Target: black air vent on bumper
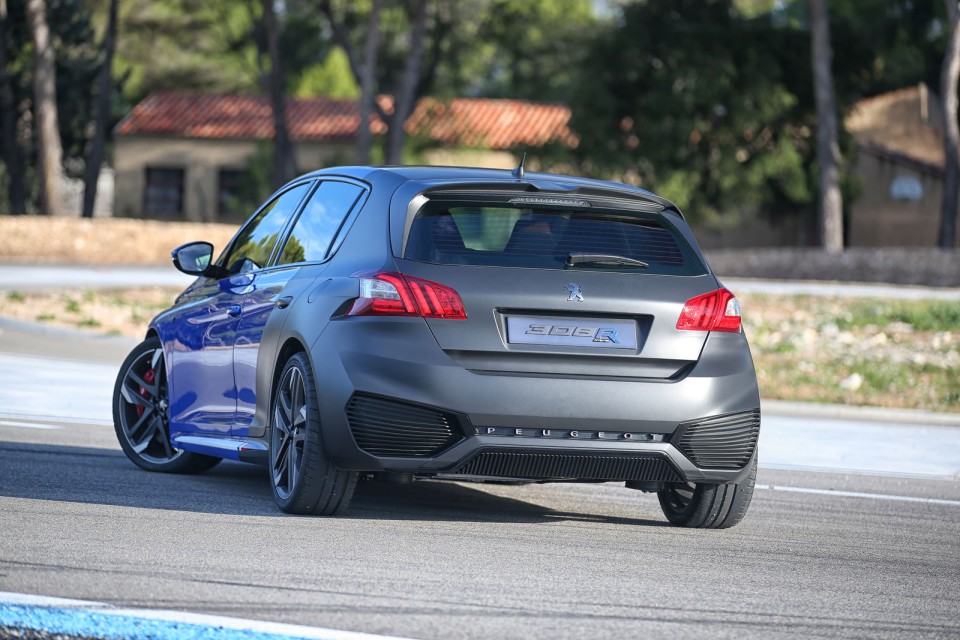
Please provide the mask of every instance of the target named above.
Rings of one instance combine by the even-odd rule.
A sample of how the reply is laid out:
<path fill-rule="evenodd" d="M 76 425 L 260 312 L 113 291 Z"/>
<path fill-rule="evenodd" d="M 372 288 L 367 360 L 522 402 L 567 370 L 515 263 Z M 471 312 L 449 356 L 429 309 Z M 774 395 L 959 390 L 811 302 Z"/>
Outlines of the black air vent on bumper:
<path fill-rule="evenodd" d="M 370 454 L 380 457 L 426 457 L 434 455 L 447 448 L 462 438 L 462 430 L 456 415 L 431 408 L 377 397 L 357 394 L 351 399 L 347 406 L 346 413 L 351 431 L 359 447 Z"/>
<path fill-rule="evenodd" d="M 664 482 L 677 482 L 682 480 L 673 467 L 663 456 L 655 454 L 621 455 L 578 453 L 536 453 L 517 451 L 486 451 L 478 454 L 456 469 L 453 473 L 461 475 L 516 478 L 549 479 L 630 480 Z"/>
<path fill-rule="evenodd" d="M 681 424 L 678 430 L 679 438 L 672 439 L 676 447 L 695 464 L 700 468 L 715 469 L 741 469 L 750 461 L 756 447 L 760 426 L 760 409 L 750 411 L 734 413 L 706 418 Z"/>

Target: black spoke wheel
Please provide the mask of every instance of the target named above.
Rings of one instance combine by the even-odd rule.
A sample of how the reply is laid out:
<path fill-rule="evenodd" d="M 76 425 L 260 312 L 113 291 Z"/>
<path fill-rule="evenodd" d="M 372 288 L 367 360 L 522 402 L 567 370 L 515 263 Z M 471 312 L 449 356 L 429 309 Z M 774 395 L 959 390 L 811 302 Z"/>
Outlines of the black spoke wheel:
<path fill-rule="evenodd" d="M 128 356 L 121 367 L 115 386 L 113 402 L 114 427 L 121 447 L 132 461 L 143 468 L 153 471 L 182 472 L 193 472 L 205 470 L 219 462 L 219 458 L 204 456 L 175 448 L 170 442 L 169 419 L 169 403 L 166 370 L 161 343 L 157 338 L 151 338 L 140 344 Z"/>
<path fill-rule="evenodd" d="M 698 490 L 697 484 L 689 483 L 678 483 L 670 486 L 659 492 L 660 502 L 665 515 L 671 516 L 679 518 L 689 510 L 691 503 L 693 503 Z"/>
<path fill-rule="evenodd" d="M 288 498 L 296 486 L 298 474 L 303 455 L 306 433 L 307 410 L 303 377 L 299 368 L 291 367 L 287 371 L 278 388 L 271 445 L 274 453 L 271 466 L 274 485 L 280 498 Z"/>
<path fill-rule="evenodd" d="M 680 526 L 694 528 L 727 528 L 735 525 L 743 519 L 751 501 L 756 479 L 757 465 L 756 455 L 754 455 L 748 475 L 741 482 L 725 484 L 704 484 L 682 483 L 670 484 L 658 493 L 659 501 L 664 514 L 670 522 Z"/>
<path fill-rule="evenodd" d="M 275 499 L 282 510 L 289 513 L 304 514 L 333 515 L 345 509 L 351 499 L 358 474 L 338 469 L 327 459 L 323 448 L 319 409 L 315 380 L 308 360 L 304 352 L 292 355 L 282 370 L 274 390 L 270 444 L 270 477 Z"/>

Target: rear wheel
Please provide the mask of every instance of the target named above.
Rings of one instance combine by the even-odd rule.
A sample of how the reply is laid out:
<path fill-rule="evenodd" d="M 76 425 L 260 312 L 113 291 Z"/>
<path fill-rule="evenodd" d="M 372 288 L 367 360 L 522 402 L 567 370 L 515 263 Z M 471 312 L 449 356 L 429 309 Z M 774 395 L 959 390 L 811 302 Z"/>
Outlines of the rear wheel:
<path fill-rule="evenodd" d="M 170 442 L 168 393 L 165 366 L 162 348 L 159 339 L 152 337 L 137 346 L 128 356 L 122 365 L 115 386 L 113 402 L 113 413 L 115 430 L 122 449 L 129 459 L 145 470 L 175 473 L 195 473 L 207 470 L 219 463 L 221 459 L 175 448 Z"/>
<path fill-rule="evenodd" d="M 751 501 L 756 479 L 757 467 L 757 459 L 754 455 L 748 477 L 738 483 L 724 484 L 705 484 L 683 483 L 673 484 L 658 492 L 661 508 L 669 521 L 679 526 L 694 528 L 726 528 L 734 526 L 742 520 Z"/>
<path fill-rule="evenodd" d="M 329 461 L 323 448 L 319 410 L 315 381 L 309 362 L 304 353 L 296 353 L 288 360 L 281 373 L 274 392 L 270 449 L 270 476 L 275 500 L 283 512 L 298 514 L 335 515 L 347 507 L 355 489 L 358 473 L 339 470 Z"/>

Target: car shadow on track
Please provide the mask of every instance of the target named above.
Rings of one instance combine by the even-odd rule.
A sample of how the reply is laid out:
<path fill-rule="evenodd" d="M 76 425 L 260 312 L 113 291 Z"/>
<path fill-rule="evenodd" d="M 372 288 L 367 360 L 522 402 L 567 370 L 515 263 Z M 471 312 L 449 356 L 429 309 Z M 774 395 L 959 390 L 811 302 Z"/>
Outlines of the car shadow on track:
<path fill-rule="evenodd" d="M 137 468 L 120 451 L 96 448 L 0 442 L 0 496 L 43 500 L 232 515 L 287 517 L 275 505 L 264 469 L 258 466 L 226 461 L 202 475 L 183 475 L 152 473 Z M 345 518 L 369 520 L 413 520 L 542 523 L 564 520 L 632 525 L 665 526 L 666 522 L 597 513 L 572 513 L 509 497 L 498 496 L 462 483 L 425 481 L 406 485 L 395 485 L 377 482 L 361 482 Z M 519 494 L 525 487 L 516 487 Z"/>
<path fill-rule="evenodd" d="M 344 517 L 381 520 L 414 520 L 423 519 L 435 521 L 502 522 L 533 523 L 567 521 L 594 522 L 612 524 L 654 526 L 671 526 L 665 521 L 628 517 L 611 513 L 601 513 L 606 504 L 593 505 L 593 512 L 575 512 L 557 509 L 513 497 L 492 494 L 482 489 L 482 485 L 443 481 L 419 481 L 409 485 L 396 485 L 377 482 L 366 482 L 359 485 L 351 506 L 345 513 Z M 529 486 L 516 486 L 509 490 L 521 496 Z M 637 510 L 639 513 L 642 497 L 637 493 Z M 528 485 L 536 491 L 537 485 Z"/>

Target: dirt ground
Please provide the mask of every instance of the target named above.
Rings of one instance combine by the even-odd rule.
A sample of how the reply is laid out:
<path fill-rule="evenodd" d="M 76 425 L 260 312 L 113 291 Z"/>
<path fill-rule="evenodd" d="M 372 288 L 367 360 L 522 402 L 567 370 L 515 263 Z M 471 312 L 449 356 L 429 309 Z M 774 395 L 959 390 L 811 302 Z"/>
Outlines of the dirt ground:
<path fill-rule="evenodd" d="M 212 242 L 216 251 L 225 246 L 237 229 L 236 225 L 166 222 L 118 218 L 102 219 L 52 218 L 43 216 L 0 216 L 0 262 L 17 263 L 43 263 L 117 265 L 169 265 L 171 249 L 187 242 L 201 240 Z"/>
<path fill-rule="evenodd" d="M 161 287 L 145 287 L 140 289 L 88 290 L 61 289 L 38 292 L 0 291 L 0 315 L 20 320 L 54 326 L 87 330 L 99 334 L 132 337 L 141 337 L 145 334 L 149 321 L 162 310 L 170 307 L 181 290 Z"/>

